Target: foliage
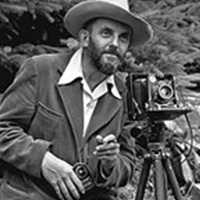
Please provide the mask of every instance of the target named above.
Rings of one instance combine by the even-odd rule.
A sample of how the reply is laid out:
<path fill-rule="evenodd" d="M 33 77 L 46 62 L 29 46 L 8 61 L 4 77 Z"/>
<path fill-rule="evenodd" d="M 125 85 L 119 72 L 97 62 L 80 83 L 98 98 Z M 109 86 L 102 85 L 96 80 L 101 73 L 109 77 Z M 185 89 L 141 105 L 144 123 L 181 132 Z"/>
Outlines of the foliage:
<path fill-rule="evenodd" d="M 3 0 L 0 4 L 0 18 L 1 44 L 6 45 L 15 46 L 26 42 L 34 44 L 44 43 L 55 46 L 60 45 L 59 40 L 60 37 L 67 34 L 64 29 L 62 20 L 64 15 L 66 11 L 69 7 L 70 0 L 35 0 L 31 1 L 25 0 Z"/>
<path fill-rule="evenodd" d="M 200 57 L 200 2 L 197 0 L 182 1 L 174 0 L 164 0 L 160 1 L 156 0 L 129 0 L 131 10 L 138 15 L 143 17 L 152 25 L 154 32 L 154 36 L 152 40 L 144 46 L 131 49 L 136 59 L 136 63 L 141 64 L 148 67 L 152 65 L 164 72 L 170 72 L 177 76 L 184 76 L 191 73 L 199 73 L 200 69 L 199 61 Z M 24 43 L 29 43 L 33 45 L 43 44 L 60 47 L 68 45 L 66 39 L 70 37 L 70 35 L 63 26 L 63 17 L 67 10 L 72 6 L 83 0 L 35 0 L 31 1 L 25 0 L 2 0 L 0 3 L 0 46 L 9 46 L 13 48 Z M 186 79 L 185 86 L 190 85 L 190 80 Z"/>
<path fill-rule="evenodd" d="M 144 64 L 146 62 L 147 64 L 151 63 L 162 71 L 165 72 L 170 72 L 176 75 L 186 75 L 186 72 L 190 74 L 190 67 L 193 72 L 200 72 L 200 66 L 198 65 L 198 61 L 200 57 L 200 14 L 199 10 L 200 6 L 200 2 L 196 1 L 182 1 L 185 4 L 181 4 L 181 1 L 174 0 L 158 1 L 139 1 L 133 1 L 132 8 L 133 12 L 137 12 L 137 10 L 141 10 L 138 14 L 146 19 L 152 26 L 154 31 L 154 35 L 153 40 L 144 46 L 136 49 L 132 50 L 138 61 Z"/>

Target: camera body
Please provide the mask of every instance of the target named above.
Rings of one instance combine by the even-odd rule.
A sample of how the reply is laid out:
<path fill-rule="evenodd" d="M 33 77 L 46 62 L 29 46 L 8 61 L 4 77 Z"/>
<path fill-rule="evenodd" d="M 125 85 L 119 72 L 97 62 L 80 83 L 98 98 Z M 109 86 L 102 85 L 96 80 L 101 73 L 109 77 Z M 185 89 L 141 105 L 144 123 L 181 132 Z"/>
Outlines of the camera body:
<path fill-rule="evenodd" d="M 80 163 L 76 163 L 73 167 L 73 169 L 77 176 L 81 181 L 86 191 L 90 190 L 91 189 L 95 186 L 95 184 L 89 169 L 87 165 L 85 163 L 79 162 Z"/>
<path fill-rule="evenodd" d="M 170 74 L 166 74 L 160 77 L 155 74 L 138 74 L 130 73 L 127 78 L 126 82 L 128 90 L 127 102 L 128 108 L 128 114 L 129 120 L 142 120 L 148 118 L 150 118 L 155 121 L 158 120 L 170 120 L 175 118 L 190 111 L 178 97 L 177 91 L 176 89 L 175 80 L 174 76 Z"/>

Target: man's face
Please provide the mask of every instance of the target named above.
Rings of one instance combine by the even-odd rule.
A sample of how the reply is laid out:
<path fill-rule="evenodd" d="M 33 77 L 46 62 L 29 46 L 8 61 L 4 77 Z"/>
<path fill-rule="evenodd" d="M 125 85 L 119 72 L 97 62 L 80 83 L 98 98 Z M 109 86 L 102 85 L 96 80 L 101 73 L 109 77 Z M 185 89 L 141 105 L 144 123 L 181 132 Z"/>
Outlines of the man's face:
<path fill-rule="evenodd" d="M 95 20 L 91 27 L 88 47 L 87 47 L 90 53 L 91 58 L 93 62 L 98 69 L 100 71 L 108 76 L 113 74 L 117 72 L 119 68 L 123 65 L 124 61 L 124 56 L 127 51 L 129 47 L 130 43 L 131 32 L 129 28 L 123 24 L 120 23 L 112 20 L 106 19 L 99 19 Z"/>

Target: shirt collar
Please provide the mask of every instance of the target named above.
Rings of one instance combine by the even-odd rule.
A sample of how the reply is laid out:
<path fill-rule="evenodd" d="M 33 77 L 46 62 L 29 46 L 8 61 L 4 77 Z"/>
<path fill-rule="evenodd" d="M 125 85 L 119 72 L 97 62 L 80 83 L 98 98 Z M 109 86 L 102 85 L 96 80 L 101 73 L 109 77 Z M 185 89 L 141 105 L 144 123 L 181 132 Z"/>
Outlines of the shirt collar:
<path fill-rule="evenodd" d="M 112 88 L 111 86 L 111 91 L 114 96 L 119 99 L 121 99 L 121 95 L 120 95 L 118 90 L 114 79 L 114 75 L 109 76 L 106 80 L 107 84 L 111 84 Z"/>
<path fill-rule="evenodd" d="M 68 84 L 72 82 L 76 79 L 79 78 L 84 79 L 83 73 L 82 70 L 81 60 L 82 52 L 83 51 L 82 48 L 79 48 L 74 54 L 70 60 L 68 64 L 68 65 L 64 71 L 64 72 L 58 82 L 58 85 L 63 85 Z M 121 95 L 120 95 L 118 90 L 114 79 L 114 75 L 110 75 L 103 83 L 100 84 L 109 84 L 113 87 L 111 87 L 111 91 L 112 95 L 119 99 L 121 99 Z"/>
<path fill-rule="evenodd" d="M 76 79 L 78 78 L 82 78 L 82 79 L 84 78 L 82 70 L 81 63 L 82 48 L 81 48 L 77 50 L 73 55 L 69 62 L 67 67 L 65 68 L 64 72 L 58 82 L 58 85 L 63 85 L 68 84 L 72 82 Z"/>

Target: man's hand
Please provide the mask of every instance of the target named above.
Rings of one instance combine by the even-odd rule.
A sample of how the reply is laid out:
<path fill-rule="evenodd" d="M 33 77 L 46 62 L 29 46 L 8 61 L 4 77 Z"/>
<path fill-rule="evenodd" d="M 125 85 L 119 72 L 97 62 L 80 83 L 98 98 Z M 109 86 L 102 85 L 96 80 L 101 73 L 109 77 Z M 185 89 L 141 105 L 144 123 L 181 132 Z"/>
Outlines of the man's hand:
<path fill-rule="evenodd" d="M 81 181 L 78 178 L 73 170 L 73 167 L 66 162 L 58 158 L 51 153 L 50 152 L 46 152 L 42 164 L 42 171 L 43 175 L 48 182 L 52 185 L 56 192 L 58 196 L 61 200 L 70 200 L 79 199 L 81 194 L 85 194 L 85 190 L 83 186 Z"/>
<path fill-rule="evenodd" d="M 101 162 L 104 172 L 107 176 L 108 175 L 114 166 L 116 162 L 117 158 L 118 160 L 118 155 L 120 151 L 120 145 L 117 141 L 116 137 L 112 134 L 109 135 L 103 138 L 102 136 L 98 135 L 96 139 L 97 139 L 97 141 L 98 145 L 97 145 L 95 150 L 94 153 Z"/>

